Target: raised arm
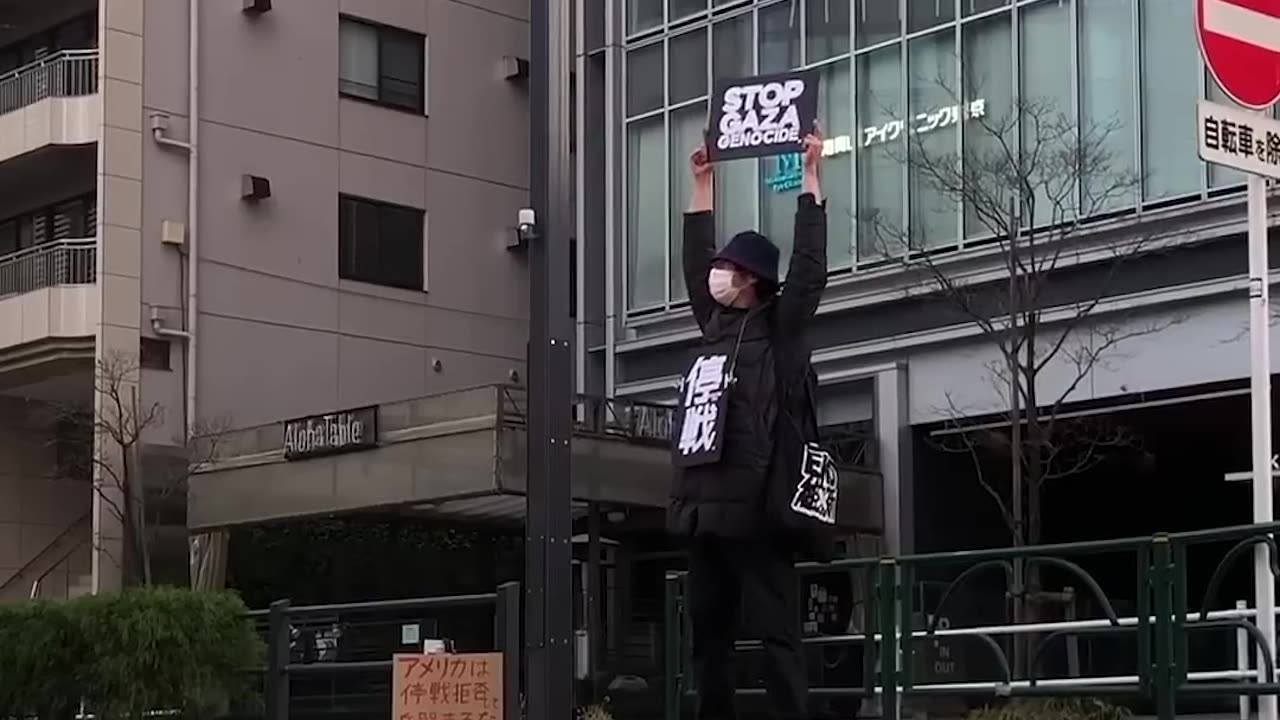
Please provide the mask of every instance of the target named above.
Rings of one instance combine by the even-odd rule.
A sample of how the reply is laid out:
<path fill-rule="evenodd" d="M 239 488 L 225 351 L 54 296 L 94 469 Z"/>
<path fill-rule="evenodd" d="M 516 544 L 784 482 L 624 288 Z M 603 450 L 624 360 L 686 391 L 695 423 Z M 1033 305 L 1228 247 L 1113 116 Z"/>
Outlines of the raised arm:
<path fill-rule="evenodd" d="M 715 253 L 714 228 L 714 174 L 705 146 L 700 146 L 691 155 L 691 169 L 693 177 L 693 190 L 688 211 L 683 218 L 683 271 L 687 290 L 694 316 L 700 328 L 704 328 L 710 319 L 716 305 L 708 286 L 708 276 L 712 259 Z"/>
<path fill-rule="evenodd" d="M 778 302 L 778 321 L 783 332 L 801 333 L 817 308 L 827 283 L 827 223 L 825 203 L 820 184 L 820 168 L 823 143 L 821 133 L 815 129 L 814 133 L 805 138 L 803 185 L 796 212 L 793 249 L 785 281 Z"/>

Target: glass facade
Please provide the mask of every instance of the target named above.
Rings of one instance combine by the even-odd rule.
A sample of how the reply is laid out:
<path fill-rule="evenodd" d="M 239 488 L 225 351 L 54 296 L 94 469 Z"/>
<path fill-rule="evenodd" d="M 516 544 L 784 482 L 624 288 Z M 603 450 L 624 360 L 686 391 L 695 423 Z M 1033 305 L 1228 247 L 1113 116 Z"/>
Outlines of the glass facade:
<path fill-rule="evenodd" d="M 1243 183 L 1240 174 L 1200 163 L 1194 133 L 1195 104 L 1201 96 L 1227 103 L 1205 73 L 1194 36 L 1194 0 L 621 0 L 625 6 L 625 103 L 627 310 L 632 313 L 660 311 L 685 300 L 679 265 L 680 222 L 689 194 L 687 160 L 706 123 L 708 89 L 714 78 L 814 67 L 822 72 L 819 118 L 828 137 L 823 181 L 828 200 L 831 271 L 842 275 L 887 262 L 895 243 L 921 250 L 954 247 L 988 238 L 1001 224 L 966 199 L 979 181 L 1018 166 L 1033 177 L 1034 201 L 1022 221 L 1041 225 L 1074 216 L 1132 211 L 1147 205 L 1202 199 L 1207 193 Z M 717 168 L 717 219 L 720 238 L 743 229 L 759 228 L 788 254 L 798 175 L 794 156 L 731 162 Z M 987 207 L 1006 207 L 999 189 L 1013 184 L 992 182 Z M 1071 160 L 1080 168 L 1074 174 L 1063 170 Z"/>

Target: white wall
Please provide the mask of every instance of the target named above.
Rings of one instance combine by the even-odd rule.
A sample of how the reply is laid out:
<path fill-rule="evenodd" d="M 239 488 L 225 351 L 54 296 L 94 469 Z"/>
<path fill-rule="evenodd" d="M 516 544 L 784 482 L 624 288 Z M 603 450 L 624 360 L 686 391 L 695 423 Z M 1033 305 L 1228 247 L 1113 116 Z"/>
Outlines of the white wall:
<path fill-rule="evenodd" d="M 45 99 L 15 111 L 0 115 L 0 162 L 52 144 L 79 145 L 95 142 L 98 138 L 98 131 L 101 115 L 101 102 L 99 94 L 79 97 Z"/>
<path fill-rule="evenodd" d="M 1119 343 L 1103 356 L 1068 399 L 1080 401 L 1243 378 L 1249 375 L 1247 299 L 1242 288 L 1238 293 L 1199 300 L 1192 304 L 1131 313 L 1121 320 L 1099 320 L 1109 328 L 1118 327 L 1121 333 L 1142 333 Z M 909 355 L 911 424 L 929 423 L 953 417 L 952 406 L 971 416 L 994 412 L 1008 407 L 995 388 L 988 364 L 998 359 L 995 344 L 978 339 L 968 340 L 916 350 Z M 1038 393 L 1045 403 L 1058 397 L 1077 373 L 1067 358 L 1072 343 L 1089 340 L 1086 329 L 1069 339 L 1067 348 L 1041 373 Z M 1280 330 L 1272 331 L 1272 373 L 1280 371 Z"/>

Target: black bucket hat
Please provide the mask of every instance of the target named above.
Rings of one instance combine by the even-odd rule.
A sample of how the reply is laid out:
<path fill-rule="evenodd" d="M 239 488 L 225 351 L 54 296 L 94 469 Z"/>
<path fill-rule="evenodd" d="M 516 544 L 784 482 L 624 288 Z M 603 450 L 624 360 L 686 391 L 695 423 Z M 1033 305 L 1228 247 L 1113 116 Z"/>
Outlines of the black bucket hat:
<path fill-rule="evenodd" d="M 716 255 L 716 260 L 724 260 L 752 273 L 762 281 L 773 287 L 778 286 L 778 269 L 780 254 L 778 247 L 763 235 L 755 231 L 745 231 L 737 234 Z"/>

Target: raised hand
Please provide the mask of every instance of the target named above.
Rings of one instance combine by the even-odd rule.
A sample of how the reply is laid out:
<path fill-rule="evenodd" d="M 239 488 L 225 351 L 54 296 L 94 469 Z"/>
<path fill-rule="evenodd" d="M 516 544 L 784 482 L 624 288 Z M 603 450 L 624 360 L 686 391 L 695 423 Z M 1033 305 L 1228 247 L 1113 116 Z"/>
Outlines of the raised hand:
<path fill-rule="evenodd" d="M 690 157 L 690 165 L 692 174 L 695 180 L 700 181 L 712 179 L 713 167 L 709 159 L 709 154 L 706 148 L 705 144 L 700 144 L 692 153 Z"/>
<path fill-rule="evenodd" d="M 817 172 L 821 163 L 824 141 L 824 137 L 820 127 L 816 123 L 813 131 L 805 136 L 803 140 L 804 169 L 807 171 Z"/>

